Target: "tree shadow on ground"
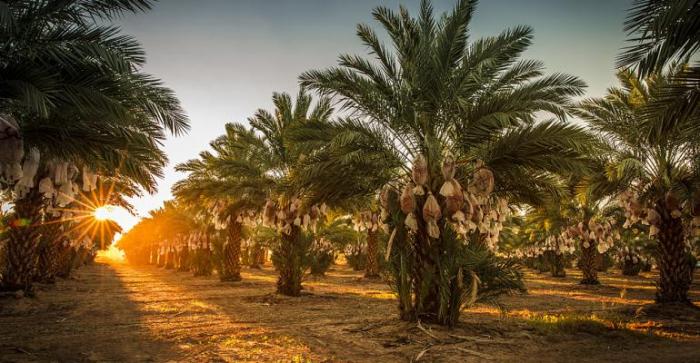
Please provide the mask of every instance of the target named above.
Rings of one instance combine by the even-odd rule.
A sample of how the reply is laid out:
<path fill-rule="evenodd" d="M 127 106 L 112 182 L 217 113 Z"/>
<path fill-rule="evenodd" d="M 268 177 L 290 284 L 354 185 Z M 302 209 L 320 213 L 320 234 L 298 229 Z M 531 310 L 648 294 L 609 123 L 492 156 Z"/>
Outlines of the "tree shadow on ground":
<path fill-rule="evenodd" d="M 368 281 L 344 266 L 334 266 L 326 277 L 307 279 L 302 297 L 292 298 L 274 294 L 276 274 L 268 265 L 261 270 L 244 269 L 242 282 L 221 283 L 216 276 L 203 278 L 150 266 L 98 265 L 80 272 L 78 281 L 69 281 L 41 294 L 38 300 L 24 299 L 31 306 L 0 311 L 0 354 L 9 361 L 45 361 L 51 359 L 62 361 L 244 361 L 253 362 L 270 361 L 387 362 L 416 360 L 442 362 L 519 361 L 604 361 L 633 362 L 641 360 L 672 361 L 700 361 L 700 337 L 665 331 L 656 326 L 628 325 L 637 322 L 618 309 L 633 309 L 635 304 L 606 304 L 589 300 L 597 294 L 610 298 L 619 294 L 619 288 L 588 288 L 561 283 L 569 281 L 537 276 L 527 283 L 532 288 L 553 293 L 507 297 L 503 302 L 514 309 L 505 313 L 494 308 L 476 307 L 464 311 L 460 324 L 452 329 L 400 321 L 396 317 L 396 301 L 386 284 L 380 281 Z M 637 289 L 634 299 L 651 299 L 653 290 Z M 649 280 L 632 280 L 630 284 L 648 286 Z M 689 326 L 700 326 L 700 321 L 684 321 Z"/>
<path fill-rule="evenodd" d="M 641 355 L 660 362 L 700 359 L 700 337 L 664 336 L 657 326 L 627 326 L 630 316 L 621 316 L 617 309 L 634 307 L 637 300 L 650 300 L 654 292 L 643 289 L 633 292 L 641 295 L 624 303 L 605 303 L 603 297 L 620 299 L 619 289 L 604 287 L 586 288 L 575 284 L 556 290 L 559 279 L 532 284 L 538 288 L 552 290 L 551 294 L 535 294 L 506 298 L 505 304 L 521 307 L 512 314 L 502 313 L 496 309 L 480 307 L 464 311 L 461 324 L 451 330 L 436 326 L 419 328 L 417 324 L 399 321 L 396 317 L 396 302 L 385 283 L 360 279 L 361 274 L 336 265 L 326 277 L 306 280 L 302 297 L 292 298 L 274 294 L 276 274 L 270 267 L 259 270 L 244 270 L 242 282 L 220 284 L 216 278 L 201 279 L 185 274 L 172 274 L 162 270 L 145 267 L 161 285 L 183 285 L 199 301 L 206 303 L 219 317 L 209 317 L 206 332 L 198 333 L 207 318 L 193 311 L 190 305 L 178 305 L 182 315 L 191 317 L 189 334 L 200 335 L 195 342 L 207 346 L 195 358 L 208 360 L 273 361 L 302 357 L 318 361 L 410 361 L 419 357 L 426 361 L 463 362 L 489 360 L 502 361 L 606 361 L 637 362 Z M 595 301 L 595 295 L 600 293 L 601 301 Z M 169 296 L 160 296 L 158 300 L 165 301 Z M 692 323 L 700 327 L 700 321 Z"/>
<path fill-rule="evenodd" d="M 103 263 L 79 269 L 76 279 L 60 280 L 54 285 L 38 285 L 38 298 L 7 298 L 0 301 L 0 362 L 50 361 L 67 362 L 87 362 L 104 361 L 119 362 L 148 361 L 157 356 L 159 360 L 179 357 L 171 342 L 154 337 L 141 323 L 141 307 L 130 298 L 130 292 L 126 289 L 114 268 Z"/>

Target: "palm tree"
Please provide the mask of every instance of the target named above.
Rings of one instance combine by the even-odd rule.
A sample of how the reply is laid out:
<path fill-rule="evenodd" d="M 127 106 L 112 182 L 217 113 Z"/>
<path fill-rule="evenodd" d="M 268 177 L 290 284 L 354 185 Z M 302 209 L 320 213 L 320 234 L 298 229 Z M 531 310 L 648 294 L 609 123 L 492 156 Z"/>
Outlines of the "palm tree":
<path fill-rule="evenodd" d="M 573 247 L 571 242 L 567 239 L 563 237 L 562 232 L 569 226 L 570 222 L 566 215 L 567 210 L 566 201 L 560 200 L 549 200 L 547 203 L 532 209 L 528 212 L 524 221 L 524 231 L 529 234 L 529 240 L 534 243 L 538 247 L 542 257 L 549 268 L 550 273 L 554 277 L 566 277 L 564 255 L 573 252 Z"/>
<path fill-rule="evenodd" d="M 199 158 L 177 165 L 176 170 L 189 173 L 188 177 L 176 183 L 173 188 L 174 195 L 192 206 L 200 206 L 210 209 L 210 219 L 227 231 L 227 240 L 221 251 L 222 263 L 219 273 L 221 281 L 240 281 L 241 246 L 244 219 L 249 219 L 251 212 L 257 211 L 264 205 L 267 195 L 264 187 L 259 188 L 253 187 L 245 188 L 242 183 L 249 182 L 240 173 L 230 171 L 229 164 L 256 163 L 250 159 L 253 155 L 244 143 L 257 138 L 252 130 L 246 130 L 241 124 L 226 124 L 226 134 L 209 143 L 214 152 L 202 152 Z"/>
<path fill-rule="evenodd" d="M 373 211 L 371 208 L 363 212 L 359 216 L 359 220 L 357 221 L 358 229 L 366 231 L 366 241 L 367 251 L 365 273 L 365 278 L 372 279 L 380 278 L 379 255 L 379 236 L 381 232 L 381 215 L 376 206 Z"/>
<path fill-rule="evenodd" d="M 688 59 L 697 52 L 700 47 L 700 24 L 696 21 L 700 15 L 700 7 L 697 0 L 635 0 L 625 23 L 625 29 L 633 37 L 628 41 L 636 43 L 625 48 L 625 52 L 618 58 L 618 65 L 623 68 L 637 66 L 642 76 L 648 76 L 663 69 L 667 65 L 674 61 Z"/>
<path fill-rule="evenodd" d="M 312 108 L 312 98 L 301 89 L 294 103 L 287 93 L 273 93 L 274 114 L 262 109 L 257 111 L 248 121 L 252 129 L 246 129 L 242 124 L 228 124 L 225 135 L 212 142 L 213 153 L 202 153 L 200 159 L 180 165 L 179 170 L 190 172 L 190 179 L 177 184 L 174 190 L 176 194 L 193 194 L 193 199 L 220 201 L 218 212 L 228 226 L 237 226 L 235 235 L 231 235 L 231 242 L 235 240 L 236 252 L 230 255 L 237 265 L 240 257 L 240 229 L 243 220 L 251 214 L 262 212 L 264 224 L 276 227 L 281 240 L 275 250 L 280 276 L 278 283 L 278 292 L 294 296 L 300 295 L 303 264 L 299 263 L 304 256 L 308 243 L 303 242 L 313 239 L 303 234 L 303 227 L 319 218 L 319 208 L 312 204 L 303 202 L 305 195 L 303 190 L 293 188 L 289 180 L 297 164 L 311 152 L 311 146 L 292 140 L 291 133 L 297 128 L 307 123 L 326 123 L 332 112 L 329 102 L 323 98 Z"/>
<path fill-rule="evenodd" d="M 620 237 L 619 228 L 614 218 L 610 218 L 606 213 L 614 202 L 614 198 L 622 191 L 620 185 L 616 183 L 611 183 L 607 176 L 608 161 L 605 157 L 607 150 L 596 139 L 594 143 L 596 150 L 587 162 L 586 173 L 582 175 L 571 175 L 566 180 L 567 200 L 562 200 L 561 209 L 568 223 L 562 230 L 560 237 L 569 242 L 575 242 L 578 249 L 578 266 L 582 273 L 582 279 L 580 283 L 586 285 L 599 285 L 598 272 L 605 266 L 601 262 L 607 252 Z"/>
<path fill-rule="evenodd" d="M 646 107 L 646 112 L 637 116 L 645 118 L 647 124 L 655 124 L 655 128 L 646 127 L 650 132 L 661 133 L 671 133 L 679 120 L 692 120 L 691 124 L 697 132 L 700 128 L 700 64 L 696 57 L 700 48 L 700 24 L 697 20 L 700 16 L 700 6 L 697 0 L 636 0 L 630 10 L 624 27 L 629 34 L 631 43 L 618 58 L 618 66 L 622 68 L 636 68 L 642 78 L 662 72 L 675 63 L 684 63 L 694 60 L 694 65 L 673 72 L 673 82 L 669 82 L 656 93 L 655 100 Z"/>
<path fill-rule="evenodd" d="M 579 128 L 553 119 L 537 123 L 535 113 L 546 112 L 564 120 L 572 105 L 570 97 L 582 94 L 584 83 L 577 78 L 562 74 L 544 75 L 542 62 L 518 59 L 532 41 L 532 29 L 522 26 L 507 30 L 497 36 L 469 42 L 468 28 L 477 1 L 458 1 L 453 11 L 436 20 L 429 1 L 422 1 L 418 18 L 412 18 L 404 7 L 397 13 L 383 7 L 376 8 L 372 15 L 387 31 L 393 51 L 384 45 L 368 25 L 358 25 L 357 34 L 374 59 L 341 54 L 338 67 L 301 74 L 301 85 L 333 97 L 348 113 L 348 117 L 330 125 L 317 125 L 307 138 L 320 135 L 326 144 L 310 157 L 298 183 L 314 191 L 319 197 L 332 202 L 359 195 L 374 195 L 382 185 L 391 187 L 382 199 L 393 235 L 389 243 L 395 271 L 401 271 L 393 282 L 399 291 L 401 317 L 407 319 L 422 319 L 450 325 L 457 321 L 461 306 L 479 291 L 490 298 L 508 289 L 487 292 L 487 275 L 501 272 L 517 279 L 517 273 L 506 272 L 509 263 L 501 264 L 482 248 L 495 245 L 502 220 L 507 212 L 506 197 L 514 202 L 539 200 L 553 188 L 553 173 L 580 171 L 580 148 L 588 143 L 589 137 Z M 467 192 L 468 200 L 463 199 L 462 189 Z"/>
<path fill-rule="evenodd" d="M 657 303 L 688 302 L 688 290 L 692 280 L 692 264 L 686 241 L 691 236 L 692 226 L 700 224 L 700 196 L 698 192 L 700 185 L 700 140 L 692 116 L 675 120 L 672 128 L 663 133 L 653 132 L 664 119 L 663 114 L 651 119 L 639 115 L 648 115 L 647 107 L 653 104 L 664 91 L 677 80 L 676 75 L 684 70 L 682 66 L 677 66 L 662 74 L 654 74 L 644 79 L 627 69 L 618 73 L 620 87 L 610 88 L 604 98 L 585 100 L 581 106 L 581 115 L 608 146 L 606 153 L 610 164 L 607 170 L 608 184 L 623 186 L 628 189 L 619 199 L 627 211 L 626 227 L 641 221 L 650 225 L 650 235 L 658 241 L 657 259 L 660 275 L 656 298 Z"/>
<path fill-rule="evenodd" d="M 70 265 L 62 265 L 62 258 L 68 255 L 71 249 L 76 248 L 75 243 L 86 237 L 97 242 L 98 249 L 104 249 L 108 247 L 114 235 L 121 232 L 121 227 L 110 220 L 100 221 L 95 218 L 94 211 L 101 206 L 109 205 L 120 206 L 130 211 L 132 208 L 126 198 L 138 196 L 139 192 L 129 179 L 108 178 L 104 177 L 96 181 L 95 189 L 91 191 L 82 191 L 76 195 L 75 200 L 68 208 L 52 208 L 45 211 L 40 229 L 41 233 L 37 250 L 36 280 L 43 282 L 53 282 L 58 275 L 60 267 L 62 277 L 66 277 L 72 269 Z M 63 244 L 71 234 L 75 236 L 70 243 Z"/>
<path fill-rule="evenodd" d="M 604 216 L 602 207 L 604 205 L 601 200 L 589 200 L 582 202 L 578 202 L 570 206 L 570 217 L 571 225 L 563 232 L 562 236 L 567 239 L 577 241 L 578 247 L 580 251 L 578 263 L 578 266 L 582 273 L 582 279 L 580 283 L 586 285 L 599 285 L 598 272 L 602 267 L 600 262 L 603 254 L 607 252 L 613 245 L 616 238 L 619 239 L 619 233 L 616 233 L 615 227 L 610 219 Z"/>
<path fill-rule="evenodd" d="M 36 182 L 55 178 L 63 188 L 55 197 L 66 197 L 79 169 L 94 171 L 109 177 L 121 175 L 150 192 L 154 189 L 155 181 L 167 160 L 160 149 L 165 129 L 179 134 L 187 129 L 187 120 L 172 92 L 151 76 L 138 72 L 144 61 L 143 51 L 133 39 L 119 34 L 119 28 L 104 25 L 104 21 L 121 14 L 149 8 L 150 0 L 126 0 L 115 2 L 86 2 L 80 1 L 46 2 L 9 2 L 4 8 L 0 23 L 0 46 L 3 50 L 0 63 L 0 120 L 3 136 L 0 140 L 0 166 L 5 177 L 0 189 L 14 191 L 14 220 L 23 221 L 8 233 L 7 273 L 3 277 L 3 287 L 31 289 L 30 279 L 35 261 L 40 222 L 48 202 L 58 202 L 46 197 L 39 189 L 48 188 L 48 184 L 37 187 Z M 68 178 L 56 176 L 56 169 L 68 170 Z"/>

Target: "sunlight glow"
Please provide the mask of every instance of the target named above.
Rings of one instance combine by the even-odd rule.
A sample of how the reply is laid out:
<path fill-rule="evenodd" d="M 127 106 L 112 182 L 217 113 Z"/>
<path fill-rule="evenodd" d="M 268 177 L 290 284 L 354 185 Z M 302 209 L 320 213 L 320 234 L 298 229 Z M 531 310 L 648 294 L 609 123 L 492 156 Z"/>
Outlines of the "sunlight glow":
<path fill-rule="evenodd" d="M 100 221 L 109 220 L 115 220 L 116 208 L 115 206 L 110 205 L 106 205 L 96 208 L 94 211 L 94 218 Z"/>
<path fill-rule="evenodd" d="M 108 259 L 112 261 L 121 263 L 125 262 L 125 255 L 124 251 L 120 249 L 113 244 L 107 248 L 109 249 L 98 251 L 97 257 Z"/>

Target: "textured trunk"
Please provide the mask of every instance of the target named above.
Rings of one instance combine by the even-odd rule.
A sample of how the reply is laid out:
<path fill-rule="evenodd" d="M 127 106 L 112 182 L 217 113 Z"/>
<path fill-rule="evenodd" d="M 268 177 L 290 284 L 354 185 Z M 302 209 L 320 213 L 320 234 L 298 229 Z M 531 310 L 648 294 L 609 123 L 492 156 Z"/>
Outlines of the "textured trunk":
<path fill-rule="evenodd" d="M 599 272 L 607 272 L 610 266 L 610 261 L 608 257 L 605 253 L 596 253 L 596 270 Z"/>
<path fill-rule="evenodd" d="M 9 291 L 23 290 L 27 293 L 32 293 L 32 283 L 37 262 L 37 251 L 41 230 L 38 226 L 41 222 L 41 212 L 44 202 L 43 197 L 36 188 L 32 188 L 24 198 L 16 201 L 14 209 L 14 219 L 10 223 L 7 232 L 7 242 L 5 254 L 5 272 L 2 277 L 2 288 Z"/>
<path fill-rule="evenodd" d="M 242 226 L 239 222 L 235 222 L 232 217 L 232 221 L 229 223 L 228 230 L 228 242 L 223 246 L 220 274 L 220 281 L 240 281 L 241 277 L 240 273 L 241 269 L 240 263 L 241 251 L 241 232 Z"/>
<path fill-rule="evenodd" d="M 68 278 L 73 268 L 75 253 L 74 249 L 69 246 L 68 242 L 63 238 L 58 245 L 58 255 L 59 261 L 58 265 L 57 276 L 63 278 Z"/>
<path fill-rule="evenodd" d="M 583 278 L 579 283 L 589 285 L 595 285 L 599 284 L 597 273 L 596 261 L 598 253 L 595 245 L 591 243 L 588 248 L 581 246 L 582 251 L 581 256 L 579 262 L 579 266 L 582 272 Z"/>
<path fill-rule="evenodd" d="M 212 273 L 213 267 L 211 259 L 211 251 L 208 249 L 201 248 L 203 249 L 198 249 L 196 253 L 197 255 L 194 273 L 195 276 L 210 276 Z"/>
<path fill-rule="evenodd" d="M 282 245 L 279 249 L 281 263 L 279 265 L 279 276 L 277 284 L 277 292 L 284 295 L 291 296 L 299 296 L 302 288 L 302 280 L 304 271 L 303 260 L 303 250 L 300 239 L 300 231 L 299 227 L 292 225 L 290 234 L 282 234 Z"/>
<path fill-rule="evenodd" d="M 77 256 L 75 264 L 74 263 L 74 268 L 79 268 L 85 265 L 88 260 L 90 252 L 89 250 L 83 247 L 80 247 L 77 252 Z"/>
<path fill-rule="evenodd" d="M 562 278 L 566 277 L 565 263 L 564 259 L 563 254 L 552 251 L 551 254 L 551 276 L 556 277 Z"/>
<path fill-rule="evenodd" d="M 630 261 L 625 260 L 622 265 L 622 274 L 626 276 L 637 276 L 641 270 L 642 268 L 642 263 L 640 262 L 635 264 Z"/>
<path fill-rule="evenodd" d="M 192 252 L 192 271 L 194 276 L 202 276 L 203 274 L 203 249 L 199 247 L 195 248 Z"/>
<path fill-rule="evenodd" d="M 169 248 L 165 255 L 165 269 L 173 269 L 175 266 L 175 254 L 173 249 Z"/>
<path fill-rule="evenodd" d="M 209 234 L 205 234 L 205 239 L 207 247 L 200 250 L 201 252 L 201 257 L 200 264 L 201 262 L 200 276 L 211 276 L 213 270 L 213 266 L 211 244 L 211 238 Z"/>
<path fill-rule="evenodd" d="M 173 264 L 173 268 L 177 271 L 179 271 L 180 265 L 180 256 L 181 252 L 176 249 L 175 248 L 173 255 L 174 260 Z"/>
<path fill-rule="evenodd" d="M 685 244 L 683 227 L 681 218 L 672 218 L 669 211 L 666 209 L 664 204 L 658 203 L 657 211 L 661 217 L 659 226 L 657 262 L 660 274 L 656 295 L 656 303 L 690 303 L 688 296 L 688 291 L 692 282 L 692 271 L 689 256 Z"/>
<path fill-rule="evenodd" d="M 55 278 L 58 271 L 59 255 L 58 247 L 55 242 L 48 242 L 43 244 L 39 250 L 38 257 L 38 265 L 36 270 L 35 281 L 43 283 L 55 283 Z"/>
<path fill-rule="evenodd" d="M 164 267 L 165 263 L 165 254 L 161 253 L 158 253 L 157 262 L 157 266 L 160 267 Z"/>
<path fill-rule="evenodd" d="M 367 234 L 367 261 L 366 266 L 365 277 L 372 279 L 380 277 L 379 272 L 378 253 L 379 255 L 378 246 L 378 239 L 377 232 L 370 229 L 368 229 Z"/>
<path fill-rule="evenodd" d="M 551 266 L 549 262 L 544 254 L 542 254 L 536 257 L 536 266 L 539 273 L 545 273 L 550 271 L 551 270 Z"/>
<path fill-rule="evenodd" d="M 439 265 L 436 260 L 435 256 L 440 254 L 433 253 L 439 246 L 440 241 L 430 240 L 427 230 L 427 223 L 423 220 L 422 216 L 418 216 L 418 230 L 415 236 L 416 258 L 414 270 L 412 273 L 414 277 L 414 294 L 413 309 L 415 312 L 413 319 L 419 319 L 426 322 L 444 324 L 439 318 L 440 306 L 440 293 L 437 278 L 440 274 Z M 420 201 L 417 205 L 423 205 L 424 201 Z M 441 227 L 441 235 L 445 232 Z"/>
<path fill-rule="evenodd" d="M 254 244 L 250 246 L 251 251 L 249 254 L 249 268 L 260 269 L 262 264 L 264 264 L 264 251 L 262 247 L 257 245 L 258 244 Z"/>
<path fill-rule="evenodd" d="M 54 283 L 59 269 L 60 260 L 61 224 L 55 218 L 45 224 L 42 229 L 42 235 L 40 241 L 38 252 L 38 263 L 35 277 L 35 281 L 45 283 Z"/>
<path fill-rule="evenodd" d="M 168 270 L 172 270 L 175 266 L 175 251 L 173 251 L 172 247 L 168 247 L 168 249 L 165 253 L 165 269 Z"/>
<path fill-rule="evenodd" d="M 257 255 L 256 257 L 257 261 L 256 261 L 259 266 L 261 266 L 265 264 L 267 259 L 266 255 L 267 255 L 267 249 L 261 246 L 257 246 L 259 247 L 256 247 Z"/>
<path fill-rule="evenodd" d="M 178 256 L 179 261 L 178 266 L 178 271 L 182 272 L 186 272 L 190 270 L 190 252 L 188 247 L 184 247 L 180 252 Z"/>

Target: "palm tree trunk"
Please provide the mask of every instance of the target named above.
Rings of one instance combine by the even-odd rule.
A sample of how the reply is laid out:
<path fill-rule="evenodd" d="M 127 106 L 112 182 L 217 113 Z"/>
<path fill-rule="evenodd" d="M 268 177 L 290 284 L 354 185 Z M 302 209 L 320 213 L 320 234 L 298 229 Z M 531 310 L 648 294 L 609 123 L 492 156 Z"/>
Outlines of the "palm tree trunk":
<path fill-rule="evenodd" d="M 55 283 L 55 278 L 59 269 L 60 260 L 61 224 L 56 218 L 46 221 L 42 228 L 42 236 L 41 234 L 38 250 L 38 263 L 34 278 L 36 282 L 47 283 Z"/>
<path fill-rule="evenodd" d="M 148 264 L 152 265 L 157 263 L 157 249 L 155 249 L 151 246 L 149 253 Z"/>
<path fill-rule="evenodd" d="M 440 301 L 440 295 L 437 277 L 440 276 L 439 266 L 435 258 L 434 249 L 438 246 L 439 241 L 430 241 L 427 231 L 427 223 L 423 220 L 422 216 L 418 216 L 418 230 L 415 235 L 416 259 L 413 273 L 414 279 L 414 309 L 416 316 L 413 318 L 433 323 L 444 324 L 444 322 L 439 321 Z"/>
<path fill-rule="evenodd" d="M 607 272 L 610 266 L 609 264 L 609 260 L 605 253 L 597 253 L 596 256 L 596 270 L 599 272 Z"/>
<path fill-rule="evenodd" d="M 291 296 L 298 296 L 301 294 L 302 284 L 301 286 L 304 271 L 303 260 L 305 251 L 301 245 L 301 234 L 298 226 L 292 225 L 291 230 L 289 234 L 282 234 L 282 244 L 279 249 L 279 259 L 280 263 L 278 264 L 279 274 L 277 285 L 277 292 L 284 295 Z"/>
<path fill-rule="evenodd" d="M 55 278 L 58 270 L 59 258 L 59 252 L 58 247 L 55 241 L 47 241 L 41 247 L 38 254 L 38 264 L 35 277 L 35 281 L 43 283 L 55 283 Z"/>
<path fill-rule="evenodd" d="M 580 282 L 581 284 L 590 285 L 598 285 L 599 283 L 598 277 L 597 275 L 596 260 L 598 252 L 596 247 L 592 242 L 587 249 L 582 244 L 581 249 L 582 250 L 581 255 L 579 262 L 579 266 L 582 272 L 583 276 L 582 280 Z"/>
<path fill-rule="evenodd" d="M 564 261 L 563 254 L 552 251 L 551 254 L 551 273 L 552 277 L 562 278 L 566 277 L 566 273 Z"/>
<path fill-rule="evenodd" d="M 263 248 L 255 243 L 254 243 L 249 246 L 250 251 L 249 256 L 249 267 L 256 269 L 261 269 L 261 265 L 264 264 L 264 252 Z"/>
<path fill-rule="evenodd" d="M 380 277 L 379 273 L 378 254 L 378 239 L 377 232 L 370 229 L 367 229 L 367 261 L 366 265 L 365 278 L 375 279 Z"/>
<path fill-rule="evenodd" d="M 641 262 L 636 263 L 636 264 L 631 262 L 633 261 L 624 260 L 622 266 L 621 271 L 622 269 L 622 274 L 626 276 L 637 276 L 641 270 L 642 266 Z"/>
<path fill-rule="evenodd" d="M 223 246 L 220 279 L 222 281 L 241 281 L 240 271 L 241 272 L 240 260 L 241 254 L 241 233 L 242 225 L 234 220 L 232 219 L 228 227 L 228 242 Z"/>
<path fill-rule="evenodd" d="M 179 258 L 178 271 L 181 272 L 186 272 L 190 270 L 190 253 L 189 249 L 187 246 L 183 247 L 179 254 Z"/>
<path fill-rule="evenodd" d="M 660 223 L 659 225 L 657 262 L 660 274 L 660 279 L 657 287 L 656 298 L 656 303 L 690 303 L 688 296 L 688 291 L 692 282 L 692 271 L 687 249 L 685 243 L 684 232 L 681 218 L 673 218 L 663 203 L 659 203 L 656 209 L 660 216 Z"/>
<path fill-rule="evenodd" d="M 202 248 L 198 246 L 197 248 L 192 251 L 192 268 L 193 276 L 202 276 L 203 266 L 202 268 L 203 262 L 203 252 Z"/>
<path fill-rule="evenodd" d="M 165 263 L 165 255 L 159 251 L 157 259 L 157 266 L 160 267 L 164 267 Z"/>
<path fill-rule="evenodd" d="M 165 269 L 173 269 L 175 266 L 175 255 L 174 251 L 172 247 L 171 248 L 170 246 L 165 254 Z"/>
<path fill-rule="evenodd" d="M 74 249 L 70 246 L 65 238 L 62 238 L 58 243 L 57 247 L 58 255 L 58 261 L 59 259 L 56 275 L 61 278 L 68 278 L 70 274 L 73 267 L 74 257 Z"/>
<path fill-rule="evenodd" d="M 44 198 L 37 188 L 32 188 L 24 198 L 15 201 L 14 212 L 14 219 L 10 224 L 7 234 L 7 242 L 5 254 L 5 272 L 2 277 L 2 289 L 12 291 L 23 290 L 27 293 L 32 293 L 32 282 L 37 262 L 37 251 L 41 230 L 38 226 L 41 222 L 41 211 L 44 205 Z"/>
<path fill-rule="evenodd" d="M 201 259 L 201 276 L 211 276 L 213 271 L 212 250 L 212 243 L 210 234 L 206 232 L 205 236 L 207 248 L 204 248 L 200 251 L 202 252 Z"/>
<path fill-rule="evenodd" d="M 76 269 L 86 265 L 90 251 L 84 247 L 80 247 L 77 254 L 76 262 L 74 265 Z"/>
<path fill-rule="evenodd" d="M 542 254 L 536 257 L 536 267 L 538 271 L 540 274 L 548 272 L 551 270 L 551 266 L 546 257 L 544 254 Z"/>
<path fill-rule="evenodd" d="M 257 265 L 260 267 L 264 265 L 265 264 L 267 259 L 266 257 L 267 253 L 266 249 L 262 246 L 257 246 L 256 249 L 257 253 L 256 258 Z"/>

